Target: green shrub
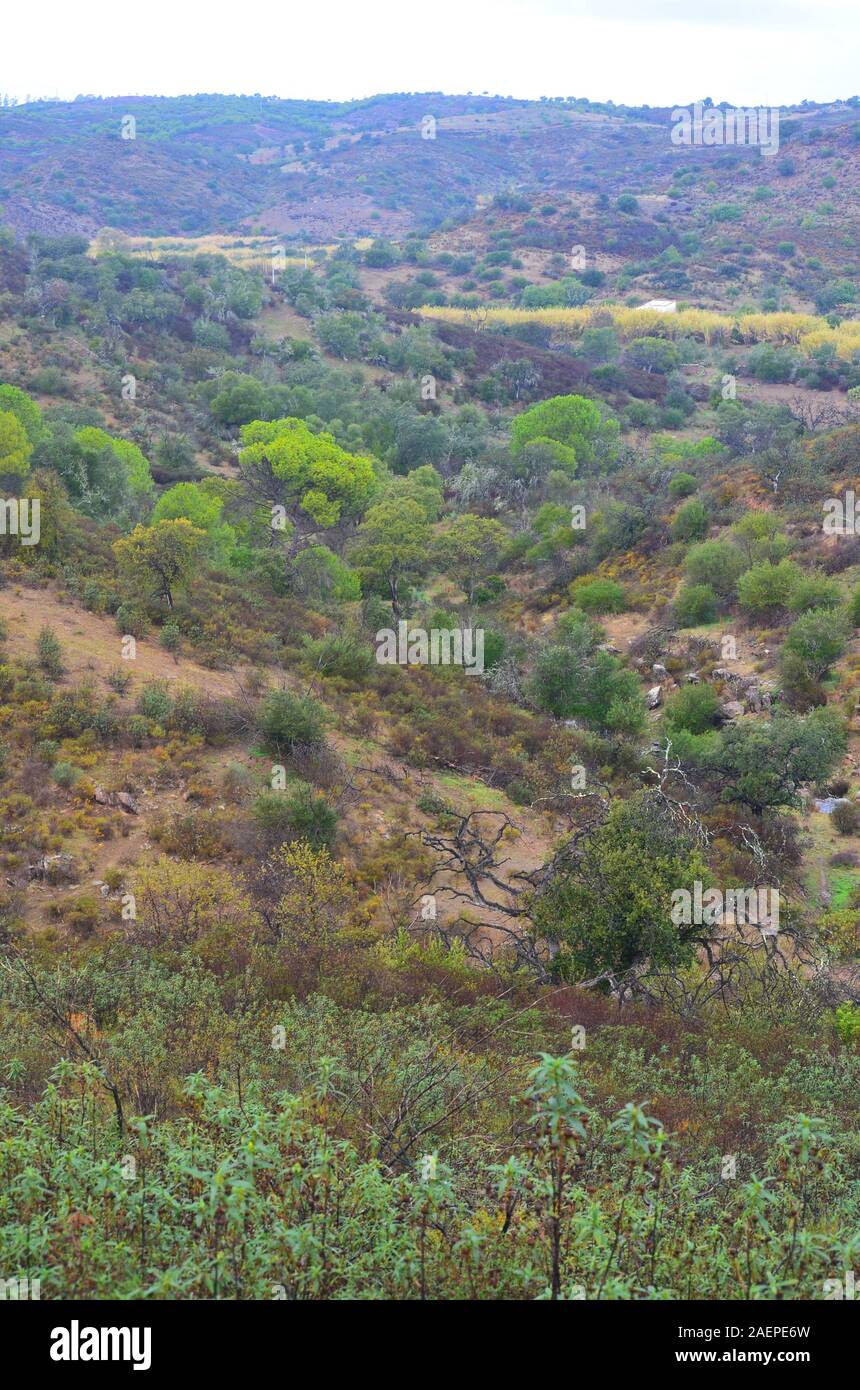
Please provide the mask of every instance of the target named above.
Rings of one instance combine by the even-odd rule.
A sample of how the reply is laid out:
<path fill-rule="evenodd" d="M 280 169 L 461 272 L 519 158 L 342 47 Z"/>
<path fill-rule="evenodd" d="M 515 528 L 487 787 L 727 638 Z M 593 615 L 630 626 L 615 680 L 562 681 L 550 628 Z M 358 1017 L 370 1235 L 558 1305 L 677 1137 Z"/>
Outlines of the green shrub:
<path fill-rule="evenodd" d="M 834 663 L 844 653 L 846 642 L 845 624 L 828 609 L 813 609 L 799 617 L 789 630 L 783 648 L 784 670 L 786 658 L 792 658 L 809 680 L 817 681 L 825 677 Z M 794 673 L 798 667 L 789 665 L 788 669 Z"/>
<path fill-rule="evenodd" d="M 60 679 L 64 671 L 62 656 L 62 647 L 53 629 L 46 626 L 40 630 L 37 639 L 37 652 L 39 665 L 52 681 Z"/>
<path fill-rule="evenodd" d="M 717 599 L 712 587 L 707 584 L 684 585 L 674 600 L 674 611 L 676 621 L 680 627 L 689 627 L 712 622 L 717 617 Z"/>
<path fill-rule="evenodd" d="M 120 695 L 124 695 L 128 690 L 132 683 L 132 676 L 130 672 L 122 667 L 116 667 L 106 677 L 106 682 L 110 689 Z"/>
<path fill-rule="evenodd" d="M 842 597 L 839 585 L 833 580 L 822 574 L 812 573 L 799 579 L 789 597 L 788 606 L 794 612 L 803 613 L 813 609 L 832 609 L 838 607 Z"/>
<path fill-rule="evenodd" d="M 776 564 L 767 561 L 753 566 L 739 577 L 737 588 L 738 600 L 742 608 L 754 613 L 761 613 L 787 606 L 790 598 L 801 577 L 801 572 L 793 561 L 785 559 Z"/>
<path fill-rule="evenodd" d="M 706 536 L 709 525 L 709 520 L 707 510 L 701 500 L 694 498 L 685 503 L 678 511 L 673 520 L 671 527 L 671 533 L 674 540 L 687 543 L 701 540 Z"/>
<path fill-rule="evenodd" d="M 159 641 L 161 646 L 169 652 L 173 653 L 178 651 L 182 644 L 182 635 L 181 630 L 175 622 L 167 621 L 163 626 L 159 635 Z"/>
<path fill-rule="evenodd" d="M 666 706 L 664 721 L 668 729 L 683 729 L 695 735 L 703 734 L 716 725 L 720 703 L 719 697 L 711 685 L 704 684 L 691 684 L 684 687 L 671 697 Z"/>
<path fill-rule="evenodd" d="M 145 613 L 127 604 L 122 604 L 117 608 L 115 616 L 116 625 L 119 632 L 122 636 L 129 635 L 139 640 L 146 636 L 149 629 L 149 621 Z"/>
<path fill-rule="evenodd" d="M 854 835 L 860 828 L 860 806 L 851 801 L 843 801 L 835 805 L 830 816 L 831 822 L 840 835 Z"/>
<path fill-rule="evenodd" d="M 315 849 L 330 848 L 337 834 L 338 815 L 323 796 L 305 782 L 296 782 L 282 791 L 269 791 L 256 798 L 252 807 L 252 814 L 256 823 L 268 836 L 278 839 L 298 839 L 306 841 Z"/>
<path fill-rule="evenodd" d="M 613 580 L 600 578 L 577 584 L 571 591 L 573 600 L 584 612 L 592 614 L 617 613 L 625 612 L 627 605 L 626 593 L 622 585 Z"/>
<path fill-rule="evenodd" d="M 325 675 L 339 676 L 350 680 L 359 681 L 368 674 L 373 662 L 373 652 L 370 645 L 352 632 L 333 634 L 316 639 L 305 636 L 303 640 L 305 659 L 312 668 Z"/>
<path fill-rule="evenodd" d="M 694 476 L 685 472 L 679 472 L 670 479 L 668 486 L 669 495 L 674 498 L 681 498 L 689 496 L 698 489 L 698 481 Z"/>
<path fill-rule="evenodd" d="M 54 781 L 61 786 L 68 789 L 74 786 L 80 778 L 81 773 L 78 768 L 66 761 L 59 761 L 53 765 L 51 774 Z"/>
<path fill-rule="evenodd" d="M 263 701 L 258 714 L 257 725 L 265 746 L 270 751 L 278 754 L 297 745 L 315 746 L 324 742 L 324 708 L 311 697 L 301 697 L 284 690 L 272 691 Z"/>
<path fill-rule="evenodd" d="M 168 689 L 163 683 L 155 682 L 146 685 L 140 692 L 137 702 L 137 709 L 139 713 L 158 724 L 163 725 L 167 722 L 171 708 L 171 699 Z"/>
<path fill-rule="evenodd" d="M 709 585 L 719 598 L 726 599 L 733 595 L 739 579 L 746 567 L 746 563 L 740 549 L 729 542 L 717 540 L 708 540 L 691 547 L 685 559 L 685 569 L 689 582 L 694 585 Z"/>

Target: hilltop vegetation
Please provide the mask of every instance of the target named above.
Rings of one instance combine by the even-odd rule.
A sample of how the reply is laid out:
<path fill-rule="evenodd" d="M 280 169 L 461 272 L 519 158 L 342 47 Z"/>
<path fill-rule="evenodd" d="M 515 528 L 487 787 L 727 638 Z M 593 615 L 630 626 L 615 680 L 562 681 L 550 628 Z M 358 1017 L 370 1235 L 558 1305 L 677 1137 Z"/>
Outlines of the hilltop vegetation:
<path fill-rule="evenodd" d="M 0 459 L 7 533 L 0 537 L 0 902 L 1 1268 L 42 1280 L 42 1298 L 814 1298 L 856 1259 L 860 1008 L 860 553 L 851 506 L 860 484 L 860 345 L 850 184 L 860 149 L 852 104 L 786 113 L 786 168 L 751 151 L 675 149 L 662 111 L 440 96 L 435 139 L 416 144 L 426 97 L 394 96 L 345 105 L 212 97 L 130 103 L 147 146 L 147 178 L 104 101 L 1 109 Z M 738 890 L 769 903 L 762 918 L 724 896 Z M 809 208 L 810 189 L 833 179 L 832 206 Z M 640 309 L 655 294 L 678 302 L 674 313 Z M 58 180 L 42 155 L 63 150 Z"/>

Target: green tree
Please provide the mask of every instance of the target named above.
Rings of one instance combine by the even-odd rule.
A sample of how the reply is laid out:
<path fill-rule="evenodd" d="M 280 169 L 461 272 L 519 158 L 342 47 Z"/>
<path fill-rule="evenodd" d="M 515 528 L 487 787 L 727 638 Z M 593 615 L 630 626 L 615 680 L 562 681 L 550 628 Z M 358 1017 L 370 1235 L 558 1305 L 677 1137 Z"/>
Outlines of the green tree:
<path fill-rule="evenodd" d="M 493 570 L 507 540 L 505 528 L 496 520 L 467 513 L 456 518 L 436 539 L 433 550 L 436 561 L 443 572 L 453 577 L 471 604 L 479 580 Z"/>
<path fill-rule="evenodd" d="M 254 421 L 242 427 L 241 436 L 244 445 L 239 458 L 241 470 L 256 492 L 270 503 L 281 505 L 292 527 L 289 550 L 291 556 L 318 531 L 335 526 L 341 520 L 361 514 L 378 488 L 376 468 L 370 457 L 350 453 L 340 447 L 329 432 L 313 433 L 304 421 L 291 417 L 268 422 Z"/>
<path fill-rule="evenodd" d="M 174 590 L 189 578 L 195 560 L 206 538 L 205 533 L 183 518 L 172 520 L 163 520 L 150 527 L 138 525 L 130 535 L 114 543 L 113 548 L 121 574 L 126 582 L 134 588 L 147 587 L 172 609 Z"/>
<path fill-rule="evenodd" d="M 371 582 L 381 583 L 386 588 L 395 618 L 400 616 L 400 584 L 420 575 L 428 565 L 431 530 L 424 511 L 418 503 L 407 499 L 403 501 L 390 500 L 381 502 L 370 508 L 358 529 L 357 539 L 350 553 L 351 563 Z"/>
<path fill-rule="evenodd" d="M 18 419 L 32 446 L 38 444 L 46 432 L 46 428 L 40 406 L 23 389 L 7 384 L 0 384 L 0 412 L 10 412 Z"/>
<path fill-rule="evenodd" d="M 843 720 L 832 709 L 820 708 L 805 716 L 785 714 L 766 721 L 748 720 L 726 728 L 709 760 L 710 769 L 720 776 L 723 802 L 746 804 L 756 815 L 773 808 L 799 805 L 799 790 L 803 784 L 825 780 L 846 751 L 847 741 Z"/>
<path fill-rule="evenodd" d="M 519 453 L 529 442 L 539 438 L 555 440 L 573 450 L 579 472 L 601 472 L 616 460 L 620 447 L 620 431 L 618 421 L 606 413 L 600 403 L 578 395 L 554 396 L 539 403 L 515 418 L 511 426 L 512 452 Z"/>
<path fill-rule="evenodd" d="M 247 374 L 226 371 L 218 382 L 218 389 L 211 399 L 210 408 L 215 419 L 225 425 L 245 425 L 267 415 L 268 397 L 265 386 L 257 378 Z"/>
<path fill-rule="evenodd" d="M 24 428 L 15 414 L 8 410 L 0 410 L 0 478 L 20 480 L 29 472 L 32 447 Z"/>
<path fill-rule="evenodd" d="M 711 882 L 708 867 L 693 840 L 683 835 L 652 794 L 639 793 L 627 801 L 614 801 L 605 822 L 576 843 L 534 902 L 533 917 L 536 934 L 561 948 L 554 961 L 558 975 L 573 980 L 597 976 L 607 971 L 617 976 L 633 968 L 678 968 L 691 964 L 706 927 L 694 924 L 679 926 L 672 922 L 673 892 L 682 889 L 692 893 L 695 880 L 706 886 Z"/>
<path fill-rule="evenodd" d="M 205 483 L 180 482 L 161 495 L 153 511 L 152 524 L 167 520 L 186 519 L 196 528 L 204 532 L 207 537 L 207 548 L 210 558 L 223 563 L 235 546 L 236 540 L 234 528 L 222 520 L 224 500 Z"/>

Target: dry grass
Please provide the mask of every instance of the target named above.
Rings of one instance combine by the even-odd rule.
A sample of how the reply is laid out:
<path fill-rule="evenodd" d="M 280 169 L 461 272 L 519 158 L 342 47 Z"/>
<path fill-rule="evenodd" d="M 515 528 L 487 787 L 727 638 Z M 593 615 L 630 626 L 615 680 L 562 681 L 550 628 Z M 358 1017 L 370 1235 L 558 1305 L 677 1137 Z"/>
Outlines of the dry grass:
<path fill-rule="evenodd" d="M 578 337 L 588 328 L 610 319 L 625 340 L 646 335 L 674 338 L 691 336 L 703 339 L 709 345 L 752 344 L 766 342 L 798 346 L 807 353 L 824 344 L 832 344 L 840 357 L 850 359 L 860 348 L 860 321 L 847 321 L 832 328 L 824 318 L 811 314 L 784 312 L 729 315 L 696 308 L 683 309 L 671 314 L 607 303 L 575 308 L 520 309 L 499 307 L 471 309 L 427 305 L 419 311 L 424 317 L 474 327 L 477 332 L 484 326 L 541 323 L 561 336 Z"/>

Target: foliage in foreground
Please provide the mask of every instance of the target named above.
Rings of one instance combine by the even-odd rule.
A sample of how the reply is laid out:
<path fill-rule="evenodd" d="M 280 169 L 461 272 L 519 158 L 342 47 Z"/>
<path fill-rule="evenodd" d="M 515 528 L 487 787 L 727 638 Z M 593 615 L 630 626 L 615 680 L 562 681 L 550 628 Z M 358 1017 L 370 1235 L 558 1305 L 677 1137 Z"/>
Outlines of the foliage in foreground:
<path fill-rule="evenodd" d="M 378 1094 L 356 1082 L 362 1064 L 345 1037 L 336 1056 L 306 1055 L 314 1030 L 343 1027 L 344 1015 L 320 999 L 310 1010 L 289 1010 L 280 1038 L 287 1076 L 304 1069 L 304 1085 L 267 1093 L 255 1082 L 212 1083 L 200 1071 L 186 1080 L 182 1118 L 135 1120 L 118 1136 L 95 1065 L 60 1062 L 39 1101 L 25 1112 L 7 1092 L 0 1104 L 0 1251 L 6 1276 L 41 1278 L 43 1298 L 439 1299 L 822 1298 L 824 1281 L 854 1267 L 859 1248 L 857 1146 L 834 1124 L 799 1112 L 771 1127 L 766 1167 L 747 1176 L 725 1171 L 725 1160 L 680 1163 L 680 1145 L 642 1103 L 596 1104 L 585 1069 L 570 1056 L 539 1055 L 511 1103 L 511 1132 L 477 1143 L 471 1134 L 442 1154 L 432 1114 L 411 1114 L 400 1133 L 391 1125 L 390 1059 L 380 1047 L 387 1027 L 378 1023 L 358 1041 L 376 1058 Z M 474 1096 L 457 1057 L 430 1040 L 431 1066 L 422 1063 L 425 1039 L 403 1036 L 396 1072 L 406 1102 L 421 1085 L 450 1118 L 461 1095 Z M 706 1087 L 718 1110 L 736 1085 L 766 1103 L 774 1087 L 741 1049 L 732 1062 L 689 1058 L 690 1085 Z M 666 1065 L 622 1049 L 616 1064 L 653 1085 Z M 779 1087 L 809 1085 L 827 1095 L 824 1058 L 794 1078 L 783 1077 Z"/>

